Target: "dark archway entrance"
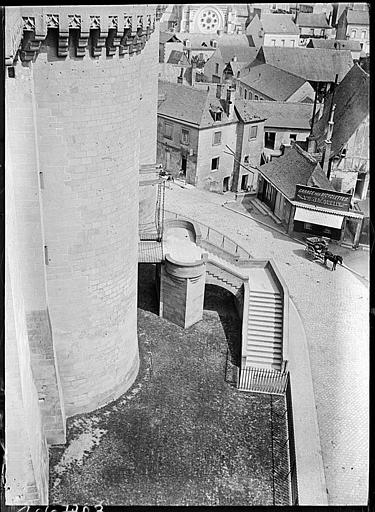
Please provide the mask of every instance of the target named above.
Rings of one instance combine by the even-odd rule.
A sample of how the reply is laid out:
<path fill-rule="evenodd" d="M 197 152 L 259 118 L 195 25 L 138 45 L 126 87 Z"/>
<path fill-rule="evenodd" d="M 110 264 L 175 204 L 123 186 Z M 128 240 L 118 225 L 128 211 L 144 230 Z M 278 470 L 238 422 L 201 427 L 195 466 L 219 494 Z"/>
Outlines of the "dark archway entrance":
<path fill-rule="evenodd" d="M 242 323 L 237 311 L 235 300 L 235 296 L 227 290 L 219 286 L 211 284 L 206 284 L 205 291 L 204 304 L 203 308 L 206 313 L 215 312 L 218 314 L 225 336 L 228 346 L 227 357 L 226 380 L 232 381 L 231 373 L 235 374 L 235 367 L 240 367 L 241 355 L 241 341 Z"/>

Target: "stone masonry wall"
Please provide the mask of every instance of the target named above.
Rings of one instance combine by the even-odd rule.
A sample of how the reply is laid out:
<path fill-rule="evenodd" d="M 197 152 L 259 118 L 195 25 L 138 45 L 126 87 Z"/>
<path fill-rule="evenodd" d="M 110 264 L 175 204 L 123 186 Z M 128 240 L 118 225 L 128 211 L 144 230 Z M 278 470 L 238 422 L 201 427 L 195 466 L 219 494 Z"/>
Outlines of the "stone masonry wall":
<path fill-rule="evenodd" d="M 7 242 L 6 246 L 5 323 L 5 335 L 6 345 L 5 349 L 6 423 L 6 485 L 5 492 L 7 505 L 42 504 L 48 504 L 48 450 L 39 407 L 38 395 L 31 366 L 31 360 L 26 322 L 25 304 L 23 290 L 22 269 L 18 239 L 18 226 L 14 192 L 13 173 L 7 173 L 6 190 L 6 199 L 7 209 L 6 224 Z"/>
<path fill-rule="evenodd" d="M 156 164 L 157 140 L 157 101 L 155 101 L 155 78 L 157 81 L 158 71 L 158 55 L 159 31 L 154 31 L 151 35 L 150 39 L 141 54 L 139 60 L 139 77 L 151 77 L 140 80 L 140 109 L 139 113 L 140 121 L 139 125 L 140 165 L 151 164 Z M 139 224 L 144 225 L 155 224 L 155 213 L 157 198 L 157 185 L 151 186 L 143 186 L 139 188 Z"/>
<path fill-rule="evenodd" d="M 122 394 L 134 381 L 138 368 L 138 352 L 136 324 L 138 212 L 138 189 L 140 114 L 140 82 L 153 81 L 155 104 L 157 96 L 157 76 L 139 76 L 141 55 L 126 55 L 122 58 L 89 57 L 89 49 L 83 59 L 73 58 L 74 47 L 68 60 L 56 58 L 56 43 L 48 36 L 33 66 L 41 170 L 44 174 L 43 207 L 46 243 L 48 247 L 47 281 L 50 313 L 67 415 L 94 409 Z M 152 124 L 152 118 L 144 117 L 141 122 Z M 147 133 L 142 141 L 143 146 L 149 143 Z"/>
<path fill-rule="evenodd" d="M 187 295 L 187 280 L 177 280 L 169 275 L 165 270 L 164 265 L 161 268 L 161 295 L 162 317 L 182 327 L 185 327 L 185 319 Z"/>
<path fill-rule="evenodd" d="M 214 126 L 215 127 L 200 130 L 199 135 L 199 150 L 197 158 L 197 179 L 195 184 L 197 188 L 208 190 L 221 193 L 223 190 L 223 179 L 229 176 L 229 190 L 231 187 L 233 172 L 233 157 L 227 154 L 226 144 L 235 151 L 236 145 L 236 122 L 233 123 Z M 213 145 L 214 132 L 221 131 L 221 145 Z M 219 169 L 211 171 L 211 165 L 212 159 L 219 156 Z"/>
<path fill-rule="evenodd" d="M 6 85 L 6 100 L 7 110 L 6 115 L 7 137 L 6 167 L 7 177 L 13 188 L 15 213 L 18 220 L 12 235 L 17 237 L 18 254 L 22 263 L 20 267 L 22 287 L 30 348 L 32 369 L 39 397 L 42 401 L 43 417 L 48 422 L 47 442 L 65 443 L 65 416 L 61 389 L 50 324 L 48 320 L 45 275 L 43 220 L 41 198 L 41 188 L 44 179 L 40 176 L 39 157 L 37 149 L 37 133 L 35 123 L 35 116 L 32 68 L 17 66 L 15 79 L 7 78 Z"/>

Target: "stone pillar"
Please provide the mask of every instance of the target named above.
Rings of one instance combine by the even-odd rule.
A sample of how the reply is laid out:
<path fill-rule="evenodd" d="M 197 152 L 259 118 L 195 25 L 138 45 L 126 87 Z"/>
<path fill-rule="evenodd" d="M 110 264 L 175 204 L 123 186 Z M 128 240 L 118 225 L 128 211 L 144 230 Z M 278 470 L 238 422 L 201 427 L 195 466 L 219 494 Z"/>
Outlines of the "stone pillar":
<path fill-rule="evenodd" d="M 291 205 L 290 215 L 289 217 L 287 233 L 290 235 L 293 231 L 294 217 L 296 207 L 293 205 Z"/>
<path fill-rule="evenodd" d="M 363 221 L 363 219 L 357 219 L 357 224 L 355 233 L 354 238 L 353 244 L 353 248 L 357 249 L 359 245 L 359 241 L 362 229 Z"/>
<path fill-rule="evenodd" d="M 160 316 L 183 328 L 187 328 L 201 320 L 203 315 L 203 307 L 205 284 L 205 268 L 207 256 L 202 254 L 202 259 L 190 262 L 175 261 L 168 253 L 165 258 L 165 264 L 161 268 L 160 291 Z"/>
<path fill-rule="evenodd" d="M 347 217 L 344 217 L 342 227 L 341 229 L 340 242 L 343 242 L 345 238 L 346 225 L 347 221 Z"/>

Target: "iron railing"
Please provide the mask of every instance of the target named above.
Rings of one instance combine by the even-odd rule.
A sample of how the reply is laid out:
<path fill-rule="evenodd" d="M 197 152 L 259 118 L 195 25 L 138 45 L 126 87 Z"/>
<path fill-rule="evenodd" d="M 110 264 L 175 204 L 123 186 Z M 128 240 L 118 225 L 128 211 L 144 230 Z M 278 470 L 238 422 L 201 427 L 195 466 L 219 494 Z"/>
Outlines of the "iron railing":
<path fill-rule="evenodd" d="M 236 242 L 236 241 L 211 227 L 201 222 L 186 216 L 167 210 L 165 210 L 165 219 L 184 219 L 194 223 L 199 227 L 201 234 L 201 242 L 203 242 L 202 247 L 212 251 L 215 254 L 225 259 L 230 257 L 229 262 L 232 262 L 240 260 L 249 260 L 252 258 L 249 252 Z M 197 245 L 199 245 L 200 241 L 197 241 Z M 206 246 L 209 244 L 210 247 Z"/>
<path fill-rule="evenodd" d="M 263 393 L 279 394 L 281 395 L 285 394 L 288 378 L 288 374 L 262 368 L 247 367 L 249 368 L 241 368 L 239 374 L 238 390 L 245 391 Z"/>
<path fill-rule="evenodd" d="M 292 398 L 290 376 L 289 376 L 286 389 L 287 418 L 288 431 L 289 459 L 291 490 L 291 497 L 293 506 L 298 505 L 298 482 L 297 478 L 296 457 L 296 452 L 294 432 L 293 411 Z"/>
<path fill-rule="evenodd" d="M 289 475 L 288 437 L 287 414 L 287 407 L 285 395 L 281 396 L 270 395 L 270 416 L 271 438 L 272 460 L 272 477 L 273 505 L 290 505 L 291 501 L 291 489 Z"/>

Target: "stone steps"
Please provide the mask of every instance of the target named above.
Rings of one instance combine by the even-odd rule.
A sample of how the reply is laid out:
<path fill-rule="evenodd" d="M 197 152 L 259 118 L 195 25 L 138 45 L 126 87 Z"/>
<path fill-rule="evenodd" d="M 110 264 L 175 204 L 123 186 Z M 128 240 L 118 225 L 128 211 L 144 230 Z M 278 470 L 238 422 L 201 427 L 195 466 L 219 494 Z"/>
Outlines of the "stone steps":
<path fill-rule="evenodd" d="M 246 353 L 248 365 L 263 368 L 281 370 L 282 356 L 283 316 L 283 305 L 282 298 L 280 293 L 268 290 L 250 290 L 249 299 Z"/>

